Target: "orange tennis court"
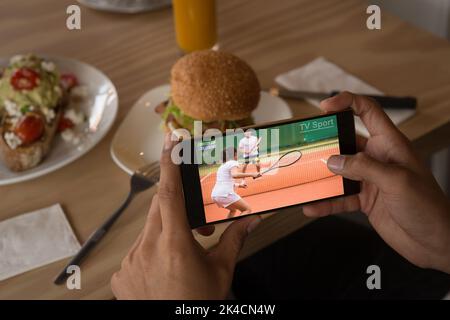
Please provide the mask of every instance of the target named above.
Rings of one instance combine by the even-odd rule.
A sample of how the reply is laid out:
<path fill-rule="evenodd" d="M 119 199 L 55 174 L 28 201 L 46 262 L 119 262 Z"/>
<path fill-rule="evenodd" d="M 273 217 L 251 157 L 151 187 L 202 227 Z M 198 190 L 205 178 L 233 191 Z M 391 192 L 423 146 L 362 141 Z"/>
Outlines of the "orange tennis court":
<path fill-rule="evenodd" d="M 300 160 L 290 166 L 275 170 L 256 179 L 246 177 L 247 188 L 236 188 L 236 193 L 248 203 L 252 209 L 252 213 L 265 211 L 296 204 L 344 194 L 342 177 L 337 176 L 328 170 L 326 163 L 329 157 L 340 153 L 338 139 L 334 140 L 318 143 L 314 145 L 301 148 L 302 156 Z M 226 219 L 228 214 L 228 209 L 218 207 L 211 198 L 211 192 L 215 184 L 217 167 L 205 167 L 200 170 L 200 175 L 203 199 L 205 206 L 206 221 L 211 222 Z M 280 155 L 294 149 L 290 148 L 269 156 L 261 157 L 261 171 L 263 171 L 275 162 Z M 256 172 L 256 166 L 249 163 L 246 172 Z"/>

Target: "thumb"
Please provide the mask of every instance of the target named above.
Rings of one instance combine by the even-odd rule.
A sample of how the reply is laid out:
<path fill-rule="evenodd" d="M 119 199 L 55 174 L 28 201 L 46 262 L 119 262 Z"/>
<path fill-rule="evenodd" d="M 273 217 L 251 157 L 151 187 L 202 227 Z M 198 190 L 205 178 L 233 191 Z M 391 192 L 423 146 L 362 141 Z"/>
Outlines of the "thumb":
<path fill-rule="evenodd" d="M 218 244 L 212 253 L 216 258 L 224 264 L 229 270 L 233 270 L 235 266 L 238 257 L 243 245 L 249 233 L 253 231 L 259 224 L 261 222 L 261 218 L 258 216 L 251 216 L 236 221 L 229 225 L 222 235 Z"/>
<path fill-rule="evenodd" d="M 390 165 L 382 163 L 372 158 L 365 153 L 360 152 L 355 155 L 333 155 L 328 159 L 327 164 L 329 170 L 346 178 L 358 181 L 366 181 L 374 184 L 378 186 L 381 186 L 388 182 L 391 174 Z"/>

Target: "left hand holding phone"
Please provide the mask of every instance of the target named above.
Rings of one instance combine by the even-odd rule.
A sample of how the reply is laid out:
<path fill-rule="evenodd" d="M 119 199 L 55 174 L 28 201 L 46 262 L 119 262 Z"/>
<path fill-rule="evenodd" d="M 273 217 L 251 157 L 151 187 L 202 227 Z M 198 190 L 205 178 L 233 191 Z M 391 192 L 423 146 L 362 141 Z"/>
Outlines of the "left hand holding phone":
<path fill-rule="evenodd" d="M 247 235 L 254 230 L 261 220 L 259 216 L 250 216 L 236 221 L 229 225 L 221 237 L 218 245 L 209 250 L 205 250 L 194 238 L 188 222 L 186 214 L 179 167 L 171 161 L 171 153 L 174 143 L 168 134 L 165 139 L 165 144 L 161 159 L 161 175 L 158 193 L 153 198 L 144 228 L 131 249 L 122 262 L 120 270 L 114 274 L 111 280 L 111 287 L 115 296 L 120 299 L 225 299 L 229 291 L 237 258 Z M 206 227 L 198 231 L 203 234 L 212 233 L 213 228 Z"/>

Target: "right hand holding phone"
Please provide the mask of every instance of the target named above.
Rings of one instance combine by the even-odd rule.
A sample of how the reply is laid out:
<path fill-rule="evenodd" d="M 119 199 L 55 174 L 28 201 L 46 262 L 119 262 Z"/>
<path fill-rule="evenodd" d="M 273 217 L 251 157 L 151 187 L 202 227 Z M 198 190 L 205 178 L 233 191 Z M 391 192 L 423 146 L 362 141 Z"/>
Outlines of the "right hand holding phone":
<path fill-rule="evenodd" d="M 373 227 L 386 242 L 401 255 L 417 266 L 435 269 L 450 273 L 450 203 L 439 187 L 431 173 L 413 152 L 410 142 L 395 126 L 374 100 L 346 92 L 322 101 L 320 107 L 327 112 L 343 110 L 351 106 L 355 114 L 360 117 L 371 135 L 368 139 L 358 137 L 358 147 L 361 152 L 351 156 L 340 155 L 329 157 L 328 168 L 335 173 L 350 179 L 362 181 L 362 189 L 360 194 L 322 202 L 305 206 L 303 210 L 305 215 L 312 217 L 319 217 L 342 212 L 350 212 L 360 210 L 366 214 Z"/>

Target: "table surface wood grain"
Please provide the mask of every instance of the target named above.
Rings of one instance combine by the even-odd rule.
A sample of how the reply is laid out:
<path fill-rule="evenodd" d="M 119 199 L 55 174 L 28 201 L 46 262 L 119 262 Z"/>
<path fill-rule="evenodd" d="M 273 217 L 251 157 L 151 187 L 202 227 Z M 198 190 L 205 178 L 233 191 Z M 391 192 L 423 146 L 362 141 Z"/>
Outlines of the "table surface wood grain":
<path fill-rule="evenodd" d="M 337 0 L 274 0 L 262 1 L 218 0 L 219 39 L 221 48 L 236 54 L 250 63 L 257 73 L 263 87 L 269 88 L 278 74 L 302 65 L 319 56 L 323 56 L 388 94 L 417 96 L 419 100 L 418 114 L 399 127 L 413 142 L 417 150 L 425 156 L 448 145 L 450 132 L 450 44 L 395 17 L 383 12 L 381 31 L 369 31 L 366 27 L 366 2 L 358 0 L 341 1 Z M 65 28 L 66 8 L 74 1 L 66 0 L 40 0 L 38 6 L 27 1 L 2 0 L 0 4 L 0 56 L 5 57 L 18 53 L 33 52 L 75 58 L 93 65 L 105 72 L 117 86 L 120 100 L 118 119 L 110 132 L 99 145 L 79 160 L 57 171 L 35 180 L 0 188 L 0 220 L 60 202 L 80 242 L 84 242 L 92 231 L 119 205 L 128 191 L 129 177 L 114 164 L 109 153 L 110 143 L 115 131 L 135 101 L 150 88 L 168 82 L 170 67 L 179 56 L 174 36 L 171 8 L 135 15 L 124 15 L 101 12 L 82 7 L 82 30 L 70 31 Z M 82 265 L 82 289 L 70 291 L 64 286 L 54 286 L 52 280 L 68 260 L 60 261 L 0 282 L 0 299 L 28 298 L 37 299 L 107 299 L 113 297 L 108 281 L 141 229 L 152 196 L 156 190 L 151 189 L 138 197 L 100 244 Z M 245 244 L 242 258 L 299 228 L 308 221 L 298 208 L 283 211 L 266 219 Z M 295 115 L 306 116 L 317 114 L 318 110 L 304 102 L 288 101 Z M 214 243 L 224 226 L 209 240 L 201 239 L 206 244 Z"/>

